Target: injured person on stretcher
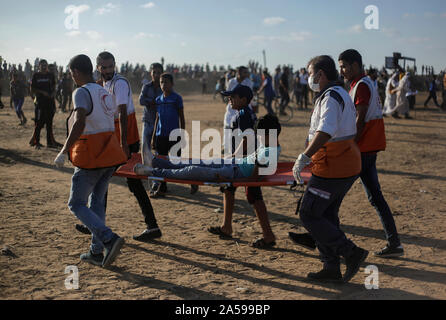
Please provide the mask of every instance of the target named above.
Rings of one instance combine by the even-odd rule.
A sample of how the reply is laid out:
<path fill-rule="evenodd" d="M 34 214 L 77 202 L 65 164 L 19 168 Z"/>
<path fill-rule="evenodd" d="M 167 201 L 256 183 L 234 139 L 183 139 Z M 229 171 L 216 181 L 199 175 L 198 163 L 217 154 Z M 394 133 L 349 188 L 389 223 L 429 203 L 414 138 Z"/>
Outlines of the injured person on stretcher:
<path fill-rule="evenodd" d="M 143 148 L 143 164 L 139 163 L 134 166 L 133 171 L 138 175 L 148 176 L 172 179 L 202 181 L 228 181 L 241 180 L 249 178 L 255 178 L 262 175 L 273 174 L 275 173 L 281 149 L 277 138 L 278 136 L 277 127 L 268 125 L 270 121 L 259 121 L 256 127 L 258 144 L 260 145 L 256 151 L 242 158 L 216 159 L 204 161 L 200 159 L 199 163 L 195 163 L 191 160 L 173 161 L 155 157 L 147 148 Z M 259 134 L 259 129 L 263 129 L 264 134 Z M 246 145 L 241 147 L 245 150 L 248 149 Z"/>

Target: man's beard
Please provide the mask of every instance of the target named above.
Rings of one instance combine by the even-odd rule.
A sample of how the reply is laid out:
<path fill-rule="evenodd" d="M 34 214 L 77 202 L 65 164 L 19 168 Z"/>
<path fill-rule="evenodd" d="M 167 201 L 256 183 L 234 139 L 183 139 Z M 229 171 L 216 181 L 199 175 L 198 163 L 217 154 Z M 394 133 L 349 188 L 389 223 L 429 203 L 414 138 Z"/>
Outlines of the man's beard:
<path fill-rule="evenodd" d="M 106 81 L 108 81 L 112 79 L 114 77 L 114 73 L 111 73 L 107 74 L 101 74 L 102 78 Z"/>

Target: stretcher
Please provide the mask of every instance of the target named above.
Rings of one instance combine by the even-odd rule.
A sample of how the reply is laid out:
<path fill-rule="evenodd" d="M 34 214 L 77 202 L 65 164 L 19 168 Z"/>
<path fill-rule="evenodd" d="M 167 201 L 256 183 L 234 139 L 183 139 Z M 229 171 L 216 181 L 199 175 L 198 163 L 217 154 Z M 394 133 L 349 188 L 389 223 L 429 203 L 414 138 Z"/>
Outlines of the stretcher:
<path fill-rule="evenodd" d="M 127 163 L 123 165 L 115 172 L 114 176 L 139 179 L 147 179 L 181 184 L 200 185 L 227 187 L 234 186 L 232 187 L 249 186 L 276 186 L 287 185 L 292 186 L 296 183 L 292 171 L 294 162 L 279 162 L 275 174 L 266 176 L 260 176 L 256 178 L 239 179 L 232 181 L 204 181 L 182 180 L 158 177 L 136 175 L 133 171 L 134 166 L 138 163 L 142 163 L 141 157 L 140 153 L 134 153 Z M 302 178 L 306 184 L 309 180 L 311 175 L 310 167 L 306 167 L 301 174 Z"/>

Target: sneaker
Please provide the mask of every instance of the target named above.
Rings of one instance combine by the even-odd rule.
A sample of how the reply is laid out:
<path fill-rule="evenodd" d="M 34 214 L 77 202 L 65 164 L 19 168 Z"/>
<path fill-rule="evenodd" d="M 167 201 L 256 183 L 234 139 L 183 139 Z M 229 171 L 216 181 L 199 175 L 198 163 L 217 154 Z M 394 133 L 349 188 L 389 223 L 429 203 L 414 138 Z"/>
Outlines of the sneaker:
<path fill-rule="evenodd" d="M 158 228 L 155 228 L 151 229 L 147 229 L 143 231 L 140 235 L 133 236 L 133 238 L 134 240 L 143 242 L 152 240 L 158 238 L 160 238 L 162 235 L 161 230 Z"/>
<path fill-rule="evenodd" d="M 199 186 L 197 185 L 191 185 L 190 190 L 190 194 L 192 194 L 192 195 L 198 192 L 199 188 Z"/>
<path fill-rule="evenodd" d="M 133 170 L 137 175 L 146 176 L 150 175 L 152 171 L 152 168 L 148 166 L 146 166 L 140 163 L 138 163 L 134 166 Z"/>
<path fill-rule="evenodd" d="M 80 257 L 81 261 L 84 261 L 97 266 L 101 266 L 103 261 L 104 256 L 103 255 L 102 253 L 98 254 L 93 254 L 90 249 L 90 251 L 87 253 L 81 254 Z"/>
<path fill-rule="evenodd" d="M 105 254 L 102 262 L 102 266 L 105 267 L 109 267 L 120 253 L 120 250 L 124 243 L 124 239 L 115 234 L 114 234 L 112 238 L 109 242 L 105 243 L 104 244 L 105 250 Z"/>
<path fill-rule="evenodd" d="M 352 251 L 354 251 L 352 255 L 348 257 L 345 257 L 346 271 L 343 278 L 343 281 L 346 282 L 350 281 L 359 270 L 361 265 L 365 260 L 367 257 L 369 252 L 368 251 L 358 247 L 357 247 Z"/>
<path fill-rule="evenodd" d="M 85 225 L 81 224 L 76 224 L 75 227 L 76 230 L 84 234 L 88 234 L 87 235 L 91 234 L 91 232 Z"/>
<path fill-rule="evenodd" d="M 322 282 L 343 283 L 343 280 L 342 275 L 339 269 L 338 270 L 322 269 L 322 270 L 316 273 L 309 273 L 307 276 L 308 279 L 317 281 Z"/>
<path fill-rule="evenodd" d="M 292 232 L 289 232 L 288 235 L 291 240 L 296 244 L 310 250 L 315 250 L 316 248 L 316 244 L 314 240 L 310 234 L 306 233 L 300 234 Z"/>
<path fill-rule="evenodd" d="M 402 246 L 394 247 L 388 245 L 379 251 L 375 252 L 374 255 L 375 256 L 384 258 L 393 257 L 403 256 L 404 254 L 404 250 Z"/>

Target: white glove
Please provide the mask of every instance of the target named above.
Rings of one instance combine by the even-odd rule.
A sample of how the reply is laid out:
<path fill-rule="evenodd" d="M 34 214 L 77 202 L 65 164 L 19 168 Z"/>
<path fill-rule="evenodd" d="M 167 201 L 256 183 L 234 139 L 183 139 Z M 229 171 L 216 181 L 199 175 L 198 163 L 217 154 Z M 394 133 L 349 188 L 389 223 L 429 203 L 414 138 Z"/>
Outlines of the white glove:
<path fill-rule="evenodd" d="M 301 153 L 295 162 L 294 166 L 293 167 L 293 175 L 295 179 L 298 184 L 303 184 L 304 182 L 300 174 L 303 169 L 311 163 L 311 158 L 310 158 L 303 153 Z"/>
<path fill-rule="evenodd" d="M 66 159 L 66 154 L 61 151 L 54 160 L 54 162 L 56 166 L 56 167 L 61 168 L 64 166 L 64 163 Z"/>

